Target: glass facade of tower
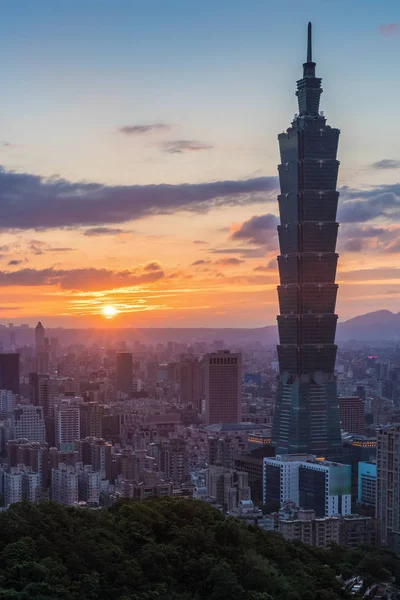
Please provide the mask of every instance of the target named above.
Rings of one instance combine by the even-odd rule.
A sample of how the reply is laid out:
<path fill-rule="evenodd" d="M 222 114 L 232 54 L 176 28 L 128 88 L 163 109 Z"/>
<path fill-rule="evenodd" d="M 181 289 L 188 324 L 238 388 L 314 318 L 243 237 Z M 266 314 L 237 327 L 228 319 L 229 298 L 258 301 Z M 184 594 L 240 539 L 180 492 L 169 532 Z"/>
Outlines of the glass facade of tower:
<path fill-rule="evenodd" d="M 309 25 L 307 62 L 303 64 L 304 75 L 296 84 L 299 112 L 286 132 L 278 136 L 281 160 L 278 168 L 281 192 L 278 197 L 280 216 L 279 234 L 280 254 L 278 258 L 280 281 L 278 292 L 280 311 L 278 318 L 279 339 L 278 354 L 280 371 L 272 436 L 277 454 L 310 453 L 335 460 L 341 456 L 340 422 L 334 371 L 336 353 L 335 336 L 337 317 L 335 310 L 337 290 L 335 279 L 338 256 L 335 251 L 338 228 L 336 216 L 339 195 L 336 189 L 339 164 L 336 156 L 340 131 L 327 125 L 325 117 L 319 110 L 321 79 L 315 76 L 315 66 L 311 54 L 311 25 Z"/>

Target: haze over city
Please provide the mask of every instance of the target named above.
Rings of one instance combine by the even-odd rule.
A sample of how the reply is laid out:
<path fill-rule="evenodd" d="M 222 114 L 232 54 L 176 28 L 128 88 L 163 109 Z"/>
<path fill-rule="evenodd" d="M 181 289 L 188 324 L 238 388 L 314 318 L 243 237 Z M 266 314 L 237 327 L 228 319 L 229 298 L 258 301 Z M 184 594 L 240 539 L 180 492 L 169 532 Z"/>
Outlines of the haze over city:
<path fill-rule="evenodd" d="M 6 3 L 2 10 L 0 47 L 2 58 L 0 207 L 1 246 L 0 251 L 1 320 L 33 324 L 44 315 L 49 326 L 259 327 L 274 323 L 277 312 L 277 165 L 279 161 L 276 137 L 297 109 L 294 93 L 304 55 L 303 15 L 311 15 L 315 24 L 314 46 L 324 89 L 321 105 L 331 123 L 343 130 L 339 148 L 340 169 L 338 307 L 341 320 L 379 308 L 397 312 L 400 287 L 398 256 L 400 248 L 398 207 L 400 151 L 397 134 L 399 78 L 393 74 L 398 72 L 400 6 L 393 2 L 378 3 L 356 0 L 346 7 L 346 18 L 339 9 L 343 1 L 267 2 L 182 2 L 73 1 L 68 3 Z"/>

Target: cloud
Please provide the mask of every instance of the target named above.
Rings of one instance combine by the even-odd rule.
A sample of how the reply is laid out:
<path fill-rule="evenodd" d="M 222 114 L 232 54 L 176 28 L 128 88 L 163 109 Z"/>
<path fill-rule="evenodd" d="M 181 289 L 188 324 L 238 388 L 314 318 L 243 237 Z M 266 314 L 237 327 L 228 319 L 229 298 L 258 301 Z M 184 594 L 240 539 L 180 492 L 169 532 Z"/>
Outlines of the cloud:
<path fill-rule="evenodd" d="M 236 266 L 246 261 L 242 260 L 232 257 L 230 258 L 222 258 L 215 262 L 216 265 L 229 266 Z"/>
<path fill-rule="evenodd" d="M 170 130 L 171 126 L 166 124 L 160 123 L 153 123 L 155 124 L 139 125 L 135 125 L 123 126 L 118 129 L 119 133 L 130 136 L 134 136 L 143 135 L 151 133 L 166 132 Z"/>
<path fill-rule="evenodd" d="M 378 26 L 378 32 L 386 37 L 391 37 L 399 35 L 400 31 L 400 29 L 399 24 L 395 23 L 391 23 L 389 24 L 382 24 Z"/>
<path fill-rule="evenodd" d="M 364 245 L 362 239 L 358 238 L 354 238 L 347 241 L 344 245 L 344 250 L 351 252 L 358 252 L 362 250 Z"/>
<path fill-rule="evenodd" d="M 167 141 L 163 143 L 162 147 L 164 152 L 171 154 L 179 154 L 189 152 L 197 152 L 210 150 L 214 148 L 214 146 L 197 141 L 189 140 L 176 140 L 172 141 Z"/>
<path fill-rule="evenodd" d="M 21 260 L 13 259 L 15 260 L 10 260 L 8 263 L 9 266 L 16 266 L 23 263 L 25 261 Z"/>
<path fill-rule="evenodd" d="M 252 217 L 239 226 L 240 227 L 233 226 L 234 229 L 231 235 L 231 240 L 244 240 L 249 243 L 261 245 L 265 245 L 268 247 L 275 247 L 277 244 L 277 236 L 276 229 L 278 222 L 278 218 L 272 214 L 266 214 L 264 215 L 257 215 Z"/>
<path fill-rule="evenodd" d="M 379 267 L 377 268 L 365 269 L 340 272 L 338 275 L 338 280 L 351 282 L 356 281 L 368 281 L 379 280 L 400 279 L 400 268 L 396 267 Z"/>
<path fill-rule="evenodd" d="M 194 239 L 193 244 L 200 245 L 204 245 L 208 244 L 208 242 L 200 240 L 195 240 Z"/>
<path fill-rule="evenodd" d="M 400 168 L 400 162 L 399 160 L 387 159 L 383 159 L 383 160 L 373 163 L 371 166 L 376 169 L 395 169 Z"/>
<path fill-rule="evenodd" d="M 208 260 L 199 259 L 191 264 L 190 266 L 197 266 L 202 265 L 209 264 L 212 262 Z"/>
<path fill-rule="evenodd" d="M 99 236 L 116 235 L 126 233 L 131 233 L 127 230 L 119 228 L 103 227 L 95 227 L 86 230 L 83 235 L 85 236 L 92 237 Z"/>
<path fill-rule="evenodd" d="M 269 272 L 277 268 L 277 260 L 275 259 L 271 259 L 268 263 L 267 265 L 260 265 L 254 268 L 253 271 L 258 272 Z"/>
<path fill-rule="evenodd" d="M 162 264 L 157 261 L 153 261 L 148 263 L 143 267 L 144 272 L 161 271 L 162 269 Z"/>
<path fill-rule="evenodd" d="M 160 270 L 148 272 L 142 272 L 138 269 L 132 270 L 113 271 L 108 269 L 85 268 L 69 270 L 49 268 L 40 270 L 27 268 L 16 271 L 0 271 L 0 287 L 15 286 L 50 286 L 59 285 L 62 289 L 86 291 L 95 290 L 105 290 L 123 287 L 152 283 L 164 277 L 164 272 Z"/>
<path fill-rule="evenodd" d="M 341 193 L 342 201 L 339 205 L 338 214 L 338 220 L 342 223 L 361 223 L 373 220 L 381 217 L 392 220 L 400 217 L 399 211 L 400 201 L 400 184 L 391 184 L 375 186 L 367 190 L 360 190 L 348 188 L 342 188 Z"/>
<path fill-rule="evenodd" d="M 47 243 L 42 241 L 36 240 L 28 240 L 28 251 L 36 255 L 41 255 L 47 252 L 53 253 L 66 252 L 74 251 L 74 248 L 66 247 L 53 247 Z"/>
<path fill-rule="evenodd" d="M 74 183 L 58 178 L 45 179 L 39 176 L 8 171 L 0 167 L 0 230 L 21 229 L 32 229 L 43 230 L 47 229 L 80 226 L 98 226 L 121 223 L 153 215 L 168 214 L 184 210 L 199 213 L 204 213 L 216 207 L 240 206 L 254 202 L 254 197 L 262 192 L 265 199 L 276 192 L 278 182 L 276 176 L 234 181 L 219 181 L 199 184 L 108 186 L 102 184 L 82 182 Z"/>

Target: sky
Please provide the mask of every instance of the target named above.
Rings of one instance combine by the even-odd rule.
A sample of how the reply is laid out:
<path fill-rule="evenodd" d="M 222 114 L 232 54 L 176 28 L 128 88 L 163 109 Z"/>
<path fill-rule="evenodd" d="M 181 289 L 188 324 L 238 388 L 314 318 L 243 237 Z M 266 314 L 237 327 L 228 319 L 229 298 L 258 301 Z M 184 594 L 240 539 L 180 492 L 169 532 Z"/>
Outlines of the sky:
<path fill-rule="evenodd" d="M 167 0 L 71 0 L 62 3 L 51 0 L 2 0 L 0 26 L 0 323 L 33 323 L 40 318 L 47 326 L 222 327 L 259 327 L 274 323 L 278 311 L 277 292 L 278 216 L 277 195 L 278 133 L 287 129 L 297 109 L 295 91 L 305 57 L 307 21 L 313 21 L 314 58 L 324 91 L 320 105 L 330 124 L 342 130 L 339 147 L 340 173 L 338 311 L 341 321 L 377 309 L 400 310 L 400 124 L 398 110 L 400 90 L 400 3 L 396 0 L 285 0 Z M 111 319 L 104 318 L 104 308 L 112 306 L 117 314 Z"/>

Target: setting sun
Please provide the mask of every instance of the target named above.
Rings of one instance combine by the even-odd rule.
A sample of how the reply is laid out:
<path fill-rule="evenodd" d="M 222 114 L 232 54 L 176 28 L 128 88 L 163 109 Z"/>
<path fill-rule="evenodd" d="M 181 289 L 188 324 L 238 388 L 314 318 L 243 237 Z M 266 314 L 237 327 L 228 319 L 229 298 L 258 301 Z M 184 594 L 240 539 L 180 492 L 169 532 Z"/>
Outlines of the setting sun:
<path fill-rule="evenodd" d="M 117 314 L 117 310 L 112 306 L 110 305 L 106 305 L 108 306 L 103 307 L 103 314 L 107 319 L 111 319 L 113 317 Z"/>

